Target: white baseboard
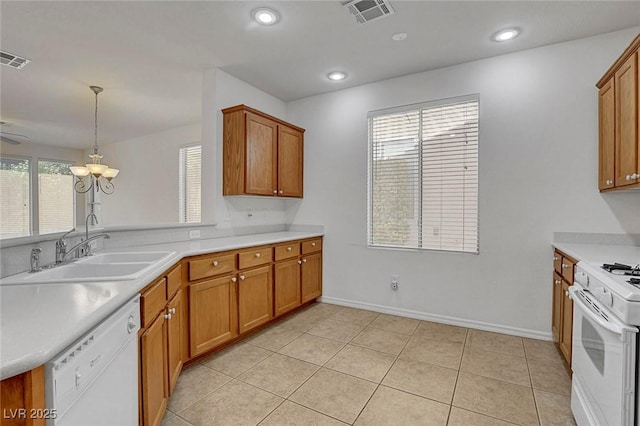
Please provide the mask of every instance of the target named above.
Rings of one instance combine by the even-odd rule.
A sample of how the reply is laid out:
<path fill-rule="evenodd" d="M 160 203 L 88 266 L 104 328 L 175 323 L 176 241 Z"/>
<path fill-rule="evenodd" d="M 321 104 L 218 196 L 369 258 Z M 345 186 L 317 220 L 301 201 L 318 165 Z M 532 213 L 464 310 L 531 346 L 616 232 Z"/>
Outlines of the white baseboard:
<path fill-rule="evenodd" d="M 401 316 L 416 319 L 441 323 L 499 333 L 541 340 L 551 341 L 552 337 L 551 333 L 502 325 L 452 317 L 399 308 L 331 297 L 321 296 L 318 301 L 325 303 L 357 308 L 382 313 Z"/>

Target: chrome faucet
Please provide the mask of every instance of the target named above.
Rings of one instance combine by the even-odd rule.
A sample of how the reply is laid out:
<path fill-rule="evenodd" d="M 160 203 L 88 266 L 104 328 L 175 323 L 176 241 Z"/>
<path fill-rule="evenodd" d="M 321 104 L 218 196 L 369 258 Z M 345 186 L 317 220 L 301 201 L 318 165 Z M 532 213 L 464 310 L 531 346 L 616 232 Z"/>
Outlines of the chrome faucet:
<path fill-rule="evenodd" d="M 64 234 L 61 238 L 56 241 L 55 262 L 57 264 L 62 263 L 67 251 L 67 244 L 65 239 L 64 239 L 67 235 L 76 230 L 75 227 Z"/>
<path fill-rule="evenodd" d="M 30 263 L 30 273 L 33 273 L 41 271 L 42 269 L 39 264 L 40 260 L 40 255 L 43 249 L 39 248 L 34 248 L 31 250 Z"/>
<path fill-rule="evenodd" d="M 89 222 L 90 218 L 94 218 L 94 222 L 91 223 L 94 224 L 99 224 L 97 217 L 94 213 L 89 213 L 86 218 L 85 223 L 85 242 L 87 242 L 85 249 L 84 256 L 90 256 L 91 254 L 91 247 L 89 243 L 88 244 L 89 238 Z"/>
<path fill-rule="evenodd" d="M 77 244 L 70 248 L 67 252 L 62 258 L 63 263 L 67 257 L 71 253 L 72 253 L 76 250 L 84 247 L 84 251 L 82 256 L 89 256 L 90 250 L 90 242 L 97 239 L 101 238 L 108 239 L 110 238 L 109 234 L 105 233 L 99 233 L 81 241 Z M 76 257 L 81 257 L 80 255 Z"/>

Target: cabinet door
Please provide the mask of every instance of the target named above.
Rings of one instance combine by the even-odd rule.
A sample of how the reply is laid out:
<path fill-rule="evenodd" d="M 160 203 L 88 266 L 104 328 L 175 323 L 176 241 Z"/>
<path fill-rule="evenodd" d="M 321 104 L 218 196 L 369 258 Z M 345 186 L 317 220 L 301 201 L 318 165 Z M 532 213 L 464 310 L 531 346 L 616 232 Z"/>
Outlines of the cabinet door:
<path fill-rule="evenodd" d="M 571 365 L 572 345 L 573 306 L 573 302 L 569 297 L 568 292 L 569 284 L 563 280 L 562 283 L 562 325 L 559 345 L 560 349 L 569 365 Z"/>
<path fill-rule="evenodd" d="M 561 338 L 561 334 L 563 297 L 562 286 L 562 280 L 561 276 L 554 272 L 553 276 L 552 299 L 552 331 L 554 342 L 560 343 Z"/>
<path fill-rule="evenodd" d="M 599 189 L 602 190 L 614 187 L 615 179 L 615 173 L 614 169 L 615 161 L 615 108 L 614 85 L 614 79 L 610 79 L 608 83 L 599 90 Z"/>
<path fill-rule="evenodd" d="M 273 301 L 271 265 L 239 272 L 238 299 L 239 323 L 239 331 L 241 334 L 267 322 L 273 317 Z"/>
<path fill-rule="evenodd" d="M 278 142 L 278 195 L 289 197 L 303 197 L 303 133 L 295 129 L 279 125 Z"/>
<path fill-rule="evenodd" d="M 247 194 L 262 195 L 269 195 L 273 196 L 277 191 L 277 124 L 272 121 L 254 114 L 246 112 L 246 146 L 245 191 Z"/>
<path fill-rule="evenodd" d="M 182 347 L 183 331 L 185 327 L 182 290 L 178 290 L 167 306 L 167 312 L 172 316 L 167 322 L 167 346 L 168 368 L 168 395 L 170 396 L 172 393 L 183 365 L 182 352 Z"/>
<path fill-rule="evenodd" d="M 636 53 L 627 60 L 615 74 L 615 98 L 616 132 L 615 136 L 616 144 L 615 160 L 616 166 L 616 186 L 623 186 L 636 183 L 638 179 L 630 177 L 638 172 L 638 103 L 637 60 L 638 54 Z"/>
<path fill-rule="evenodd" d="M 167 402 L 167 376 L 166 337 L 166 322 L 163 314 L 160 314 L 155 320 L 141 336 L 140 346 L 142 386 L 142 410 L 143 424 L 151 426 L 159 425 L 164 415 Z"/>
<path fill-rule="evenodd" d="M 275 303 L 275 316 L 278 316 L 291 310 L 297 307 L 301 304 L 300 269 L 301 260 L 295 259 L 276 263 L 274 267 L 274 285 L 275 293 L 274 297 Z"/>
<path fill-rule="evenodd" d="M 223 277 L 189 285 L 190 355 L 192 357 L 205 352 L 237 336 L 238 332 L 238 325 L 235 275 Z"/>
<path fill-rule="evenodd" d="M 322 293 L 322 253 L 316 253 L 302 257 L 301 274 L 301 302 L 304 303 L 319 297 Z"/>

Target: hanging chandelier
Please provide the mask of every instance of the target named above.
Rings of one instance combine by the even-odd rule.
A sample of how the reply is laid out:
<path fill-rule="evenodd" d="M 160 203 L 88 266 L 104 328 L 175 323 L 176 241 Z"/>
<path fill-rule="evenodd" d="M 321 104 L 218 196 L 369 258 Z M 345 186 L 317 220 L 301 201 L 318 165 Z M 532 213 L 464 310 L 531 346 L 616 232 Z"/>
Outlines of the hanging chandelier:
<path fill-rule="evenodd" d="M 115 188 L 111 180 L 119 174 L 119 169 L 110 168 L 106 165 L 100 163 L 103 156 L 99 154 L 98 147 L 98 94 L 102 92 L 103 88 L 96 86 L 89 86 L 95 95 L 95 121 L 94 134 L 95 138 L 93 150 L 93 154 L 89 155 L 91 162 L 83 166 L 71 166 L 70 171 L 77 178 L 74 187 L 77 193 L 85 193 L 95 187 L 96 192 L 101 191 L 106 194 L 112 194 Z M 84 181 L 86 177 L 89 182 Z"/>

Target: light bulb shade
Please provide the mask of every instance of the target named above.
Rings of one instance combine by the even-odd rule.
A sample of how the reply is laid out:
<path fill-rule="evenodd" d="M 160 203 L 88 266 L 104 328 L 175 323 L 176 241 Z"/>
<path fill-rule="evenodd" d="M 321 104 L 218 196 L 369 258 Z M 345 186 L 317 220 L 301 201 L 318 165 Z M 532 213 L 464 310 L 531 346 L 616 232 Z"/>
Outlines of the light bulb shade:
<path fill-rule="evenodd" d="M 111 168 L 107 168 L 102 174 L 102 176 L 108 179 L 110 179 L 114 178 L 118 175 L 119 171 L 119 169 Z"/>
<path fill-rule="evenodd" d="M 101 176 L 108 168 L 108 166 L 107 165 L 92 163 L 87 163 L 86 166 L 90 173 L 97 177 Z"/>
<path fill-rule="evenodd" d="M 90 172 L 88 168 L 84 166 L 70 166 L 69 168 L 72 174 L 77 177 L 82 178 L 88 175 Z"/>

